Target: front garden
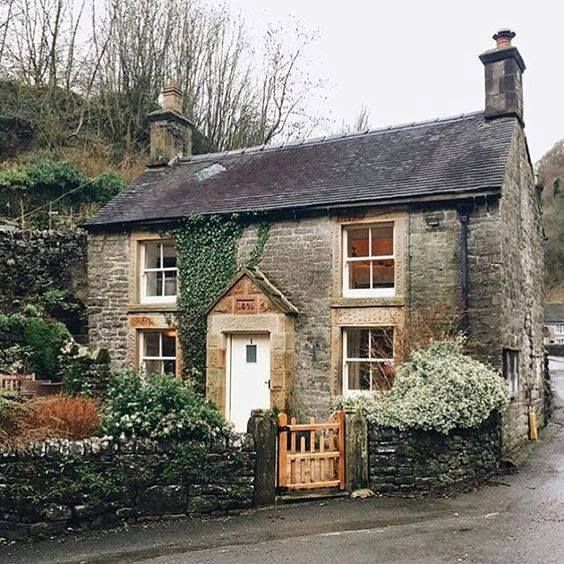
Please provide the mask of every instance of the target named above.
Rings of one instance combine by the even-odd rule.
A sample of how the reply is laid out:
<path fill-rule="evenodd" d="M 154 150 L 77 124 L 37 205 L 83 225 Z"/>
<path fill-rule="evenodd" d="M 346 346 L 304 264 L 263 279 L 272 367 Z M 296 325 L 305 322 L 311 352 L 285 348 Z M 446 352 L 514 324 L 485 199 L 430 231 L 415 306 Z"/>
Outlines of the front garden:
<path fill-rule="evenodd" d="M 104 397 L 62 395 L 21 402 L 16 399 L 0 398 L 0 537 L 13 539 L 48 535 L 90 527 L 109 527 L 124 522 L 166 515 L 188 515 L 243 508 L 252 505 L 254 489 L 255 453 L 251 436 L 234 434 L 216 409 L 184 382 L 167 376 L 155 375 L 147 378 L 135 371 L 126 371 L 112 375 Z"/>
<path fill-rule="evenodd" d="M 24 389 L 0 399 L 0 538 L 27 538 L 92 527 L 104 527 L 167 515 L 190 515 L 251 507 L 255 493 L 255 460 L 260 447 L 251 436 L 234 434 L 214 405 L 206 400 L 192 383 L 163 374 L 148 376 L 132 370 L 110 373 L 107 352 L 101 351 L 92 358 L 66 338 L 60 343 L 56 322 L 36 322 L 29 334 L 25 319 L 11 316 L 9 329 L 34 336 L 40 323 L 55 324 L 53 330 L 42 330 L 42 345 L 52 337 L 60 352 L 52 358 L 62 377 L 62 393 L 48 397 L 27 397 Z M 424 493 L 458 482 L 487 475 L 497 468 L 500 457 L 499 416 L 508 404 L 507 384 L 495 370 L 465 355 L 461 338 L 432 343 L 415 351 L 399 369 L 391 389 L 376 396 L 335 400 L 335 407 L 361 412 L 368 422 L 365 433 L 366 485 L 380 493 L 403 494 Z M 347 445 L 347 456 L 353 455 L 353 446 Z"/>

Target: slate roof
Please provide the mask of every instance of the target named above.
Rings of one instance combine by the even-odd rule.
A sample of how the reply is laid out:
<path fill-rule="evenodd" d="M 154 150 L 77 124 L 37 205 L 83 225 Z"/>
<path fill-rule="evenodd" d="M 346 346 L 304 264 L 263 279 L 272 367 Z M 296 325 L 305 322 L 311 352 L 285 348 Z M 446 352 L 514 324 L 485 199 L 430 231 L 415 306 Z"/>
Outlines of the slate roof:
<path fill-rule="evenodd" d="M 545 323 L 560 323 L 564 322 L 564 303 L 544 303 L 544 309 Z"/>
<path fill-rule="evenodd" d="M 279 146 L 265 146 L 235 151 L 196 156 L 180 161 L 176 166 L 148 169 L 93 217 L 86 225 L 90 228 L 107 225 L 174 220 L 191 213 L 205 214 L 302 209 L 384 201 L 500 189 L 503 180 L 506 160 L 516 122 L 512 117 L 485 121 L 481 112 L 451 118 L 374 130 L 358 134 L 316 139 Z"/>

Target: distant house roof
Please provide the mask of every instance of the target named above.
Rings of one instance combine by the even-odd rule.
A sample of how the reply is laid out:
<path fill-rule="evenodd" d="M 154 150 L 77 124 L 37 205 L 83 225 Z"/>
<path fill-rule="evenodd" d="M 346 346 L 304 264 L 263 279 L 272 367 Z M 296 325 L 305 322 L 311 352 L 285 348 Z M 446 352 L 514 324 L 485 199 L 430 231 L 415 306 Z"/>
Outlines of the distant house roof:
<path fill-rule="evenodd" d="M 545 323 L 564 323 L 564 303 L 545 303 L 544 306 Z"/>
<path fill-rule="evenodd" d="M 192 213 L 215 214 L 256 211 L 292 210 L 387 201 L 435 195 L 447 197 L 453 194 L 500 189 L 502 185 L 507 157 L 516 121 L 511 117 L 485 121 L 481 112 L 467 115 L 328 138 L 323 138 L 277 146 L 271 145 L 221 153 L 194 156 L 180 161 L 176 166 L 148 169 L 118 195 L 86 224 L 90 228 L 112 225 L 175 220 Z"/>

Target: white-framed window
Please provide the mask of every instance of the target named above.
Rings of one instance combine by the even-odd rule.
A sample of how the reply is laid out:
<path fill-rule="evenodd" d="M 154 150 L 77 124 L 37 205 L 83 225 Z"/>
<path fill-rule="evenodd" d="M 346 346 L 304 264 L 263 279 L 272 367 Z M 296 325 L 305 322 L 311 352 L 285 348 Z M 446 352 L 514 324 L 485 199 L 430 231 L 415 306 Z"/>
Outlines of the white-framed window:
<path fill-rule="evenodd" d="M 564 336 L 564 324 L 558 323 L 559 324 L 555 324 L 555 335 L 558 336 Z"/>
<path fill-rule="evenodd" d="M 394 242 L 394 222 L 384 222 L 364 225 L 357 224 L 344 227 L 343 232 L 343 297 L 382 297 L 395 295 L 395 265 Z"/>
<path fill-rule="evenodd" d="M 177 294 L 177 259 L 175 247 L 173 241 L 149 241 L 140 243 L 140 303 L 175 303 Z"/>
<path fill-rule="evenodd" d="M 176 359 L 176 331 L 172 329 L 164 330 L 143 330 L 139 331 L 139 351 L 140 355 L 139 362 L 140 366 L 147 375 L 158 373 L 176 375 L 177 364 Z"/>
<path fill-rule="evenodd" d="M 347 396 L 380 391 L 389 389 L 393 383 L 394 373 L 394 327 L 366 327 L 364 328 L 344 328 L 342 332 L 342 345 L 343 357 L 342 380 L 343 395 Z"/>
<path fill-rule="evenodd" d="M 506 380 L 511 397 L 518 395 L 520 387 L 519 374 L 519 351 L 510 349 L 503 349 L 503 374 Z"/>

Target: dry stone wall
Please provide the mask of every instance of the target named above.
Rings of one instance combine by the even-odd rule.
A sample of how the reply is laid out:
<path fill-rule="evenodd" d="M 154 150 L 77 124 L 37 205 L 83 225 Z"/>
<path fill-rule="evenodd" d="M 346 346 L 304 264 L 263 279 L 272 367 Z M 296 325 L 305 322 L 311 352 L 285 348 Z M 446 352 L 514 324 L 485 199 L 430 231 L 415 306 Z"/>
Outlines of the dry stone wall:
<path fill-rule="evenodd" d="M 25 304 L 47 304 L 50 309 L 49 313 L 65 323 L 71 332 L 79 337 L 85 334 L 87 286 L 86 249 L 86 234 L 81 231 L 68 232 L 24 230 L 0 231 L 0 311 L 7 314 L 20 312 Z M 68 293 L 61 303 L 52 304 L 53 299 L 48 296 L 54 291 Z"/>
<path fill-rule="evenodd" d="M 166 515 L 193 515 L 222 512 L 250 507 L 253 503 L 256 453 L 253 438 L 245 433 L 216 439 L 210 448 L 181 443 L 159 443 L 148 441 L 125 442 L 101 438 L 94 438 L 81 441 L 50 441 L 26 450 L 0 452 L 0 537 L 11 539 L 50 536 L 70 530 L 113 527 L 122 523 L 156 518 Z"/>
<path fill-rule="evenodd" d="M 493 473 L 498 469 L 501 456 L 501 432 L 499 422 L 493 415 L 480 428 L 454 431 L 447 435 L 432 431 L 407 430 L 403 431 L 391 428 L 383 428 L 369 423 L 368 435 L 369 485 L 372 490 L 379 493 L 400 495 L 418 493 L 423 494 L 443 490 L 461 482 L 483 478 Z"/>

